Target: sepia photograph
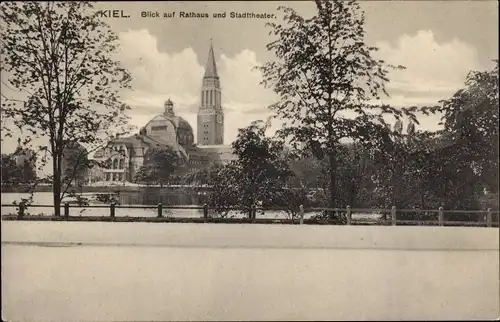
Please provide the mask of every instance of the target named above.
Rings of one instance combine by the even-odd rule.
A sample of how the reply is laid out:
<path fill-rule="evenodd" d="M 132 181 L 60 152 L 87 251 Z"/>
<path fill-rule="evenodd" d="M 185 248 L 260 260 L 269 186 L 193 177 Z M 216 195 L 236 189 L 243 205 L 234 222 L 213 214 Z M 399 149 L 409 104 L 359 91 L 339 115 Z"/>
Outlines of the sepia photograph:
<path fill-rule="evenodd" d="M 1 321 L 269 321 L 500 320 L 499 135 L 498 1 L 352 0 L 250 1 L 4 1 L 0 4 L 1 202 Z"/>

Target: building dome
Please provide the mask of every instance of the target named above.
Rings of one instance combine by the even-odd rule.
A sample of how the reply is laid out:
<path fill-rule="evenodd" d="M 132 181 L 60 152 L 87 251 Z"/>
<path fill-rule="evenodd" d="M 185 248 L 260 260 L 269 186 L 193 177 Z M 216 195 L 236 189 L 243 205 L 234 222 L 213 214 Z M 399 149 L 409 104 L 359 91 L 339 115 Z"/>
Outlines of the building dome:
<path fill-rule="evenodd" d="M 176 131 L 178 139 L 179 144 L 185 146 L 191 146 L 194 142 L 194 133 L 192 128 L 188 121 L 181 117 L 175 117 L 174 123 L 176 126 Z"/>
<path fill-rule="evenodd" d="M 187 120 L 179 116 L 176 116 L 174 112 L 174 104 L 169 98 L 164 104 L 164 111 L 162 114 L 158 115 L 148 122 L 144 128 L 143 135 L 147 135 L 153 137 L 163 144 L 167 144 L 171 146 L 179 145 L 187 147 L 193 145 L 194 141 L 194 133 L 193 129 Z"/>
<path fill-rule="evenodd" d="M 166 117 L 171 117 L 175 116 L 175 114 L 173 108 L 173 103 L 169 98 L 164 104 L 164 110 L 165 108 L 163 115 Z"/>

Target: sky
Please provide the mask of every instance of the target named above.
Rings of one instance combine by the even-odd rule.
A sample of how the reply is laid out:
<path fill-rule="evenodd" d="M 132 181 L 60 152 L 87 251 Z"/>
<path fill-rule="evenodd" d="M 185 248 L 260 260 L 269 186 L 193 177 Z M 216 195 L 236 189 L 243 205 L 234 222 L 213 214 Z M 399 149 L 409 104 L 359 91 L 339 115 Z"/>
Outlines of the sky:
<path fill-rule="evenodd" d="M 156 115 L 163 112 L 163 102 L 169 98 L 175 103 L 174 112 L 189 121 L 196 133 L 196 114 L 200 100 L 201 83 L 210 43 L 213 43 L 222 90 L 222 104 L 225 111 L 225 123 L 224 144 L 230 144 L 236 137 L 238 128 L 248 126 L 252 120 L 266 119 L 270 114 L 267 108 L 276 98 L 274 93 L 260 85 L 261 75 L 252 68 L 273 59 L 272 54 L 266 50 L 266 44 L 272 40 L 265 25 L 266 19 L 215 19 L 179 18 L 179 12 L 220 13 L 240 12 L 275 13 L 279 5 L 291 6 L 306 17 L 315 14 L 315 4 L 311 1 L 278 2 L 272 1 L 198 2 L 167 1 L 163 2 L 98 2 L 97 7 L 104 10 L 121 10 L 131 18 L 106 18 L 108 23 L 117 34 L 121 45 L 119 58 L 123 66 L 131 72 L 133 90 L 122 94 L 124 101 L 130 105 L 131 124 L 139 128 Z M 381 101 L 395 106 L 434 105 L 447 98 L 464 85 L 465 77 L 470 70 L 486 70 L 493 66 L 491 60 L 498 58 L 498 5 L 496 1 L 360 1 L 361 7 L 366 13 L 366 43 L 379 47 L 379 53 L 387 63 L 405 65 L 405 70 L 392 73 L 387 87 L 390 95 Z M 421 128 L 431 130 L 438 129 L 438 116 L 420 118 Z M 176 12 L 175 18 L 151 18 L 141 17 L 141 11 L 164 13 Z M 16 147 L 16 137 L 2 143 L 2 153 L 10 152 Z M 18 97 L 23 93 L 14 93 L 2 84 L 2 94 L 12 97 Z M 275 122 L 270 130 L 275 131 L 280 124 Z"/>

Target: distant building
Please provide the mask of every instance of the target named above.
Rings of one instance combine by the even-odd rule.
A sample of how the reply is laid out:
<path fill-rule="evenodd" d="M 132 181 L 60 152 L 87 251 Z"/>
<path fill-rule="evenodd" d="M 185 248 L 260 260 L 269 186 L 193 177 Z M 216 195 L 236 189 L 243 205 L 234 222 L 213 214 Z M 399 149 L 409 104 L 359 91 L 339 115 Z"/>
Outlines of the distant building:
<path fill-rule="evenodd" d="M 198 123 L 197 142 L 201 145 L 223 145 L 224 127 L 224 113 L 221 104 L 221 91 L 220 82 L 215 61 L 213 49 L 211 44 L 209 51 L 209 53 L 202 84 L 201 95 L 201 103 L 198 111 L 198 115 L 197 119 Z"/>
<path fill-rule="evenodd" d="M 193 171 L 206 168 L 212 163 L 226 163 L 237 158 L 232 153 L 230 146 L 223 145 L 224 129 L 224 114 L 221 102 L 221 88 L 212 46 L 211 44 L 202 84 L 200 106 L 198 110 L 197 125 L 197 145 L 194 141 L 194 133 L 190 124 L 183 118 L 175 114 L 173 102 L 169 99 L 164 103 L 164 111 L 150 120 L 138 133 L 128 137 L 114 139 L 106 148 L 95 152 L 94 157 L 97 161 L 109 162 L 109 167 L 98 167 L 91 169 L 90 182 L 105 181 L 132 181 L 135 175 L 144 162 L 145 153 L 151 148 L 169 147 L 176 151 L 185 165 L 185 171 Z"/>
<path fill-rule="evenodd" d="M 33 181 L 37 178 L 36 157 L 35 152 L 27 148 L 23 148 L 21 144 L 21 139 L 18 139 L 18 146 L 14 152 L 11 156 L 20 171 L 20 178 L 19 178 L 21 182 L 29 182 Z"/>
<path fill-rule="evenodd" d="M 75 142 L 68 142 L 65 146 L 63 152 L 61 163 L 62 177 L 63 180 L 72 180 L 72 184 L 76 186 L 81 186 L 87 181 L 89 169 L 88 164 L 88 152 L 86 148 L 80 144 Z"/>

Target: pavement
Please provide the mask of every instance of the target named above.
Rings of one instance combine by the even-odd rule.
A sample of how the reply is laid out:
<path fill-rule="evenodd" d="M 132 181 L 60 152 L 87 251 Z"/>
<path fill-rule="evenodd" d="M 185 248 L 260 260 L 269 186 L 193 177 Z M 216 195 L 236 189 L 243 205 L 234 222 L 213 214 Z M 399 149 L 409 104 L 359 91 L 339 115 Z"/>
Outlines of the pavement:
<path fill-rule="evenodd" d="M 444 320 L 493 319 L 499 318 L 499 230 L 492 228 L 445 227 L 302 226 L 278 225 L 172 224 L 139 223 L 17 222 L 2 222 L 2 316 L 4 320 L 223 320 Z"/>

